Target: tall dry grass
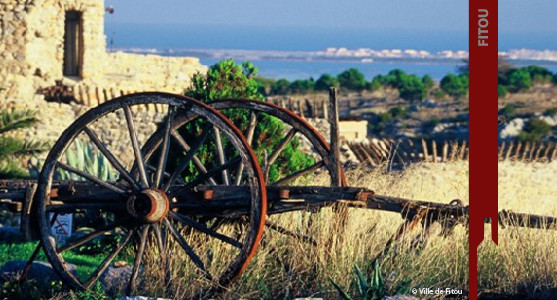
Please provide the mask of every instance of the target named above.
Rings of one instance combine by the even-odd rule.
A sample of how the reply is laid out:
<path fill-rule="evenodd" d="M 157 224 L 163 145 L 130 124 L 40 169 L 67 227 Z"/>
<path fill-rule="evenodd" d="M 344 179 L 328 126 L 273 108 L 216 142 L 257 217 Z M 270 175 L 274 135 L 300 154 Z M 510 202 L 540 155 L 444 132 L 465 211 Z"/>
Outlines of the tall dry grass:
<path fill-rule="evenodd" d="M 485 238 L 479 249 L 479 286 L 481 290 L 512 294 L 519 293 L 526 293 L 533 294 L 549 288 L 557 288 L 557 231 L 519 228 L 499 228 L 499 247 L 490 242 L 491 236 L 487 229 Z M 505 162 L 499 164 L 499 178 L 498 182 L 499 194 L 499 209 L 506 209 L 514 211 L 553 216 L 557 216 L 557 164 L 533 163 L 526 164 L 522 163 Z"/>
<path fill-rule="evenodd" d="M 219 297 L 223 299 L 288 299 L 311 296 L 334 300 L 339 296 L 329 280 L 331 279 L 353 293 L 354 268 L 355 264 L 369 274 L 372 268 L 372 260 L 384 250 L 385 244 L 403 222 L 400 214 L 362 209 L 350 209 L 348 223 L 341 239 L 333 224 L 334 214 L 329 207 L 312 216 L 312 226 L 308 229 L 309 212 L 296 212 L 270 216 L 273 221 L 293 231 L 310 234 L 317 239 L 319 246 L 315 247 L 296 238 L 289 237 L 266 228 L 261 246 L 247 270 L 238 281 Z M 395 255 L 387 255 L 379 260 L 390 293 L 395 293 L 398 287 L 406 283 L 414 287 L 467 289 L 468 275 L 468 242 L 465 228 L 460 225 L 448 239 L 435 235 L 430 238 L 420 253 L 409 247 L 415 236 L 410 236 L 399 246 Z M 458 198 L 468 203 L 468 168 L 466 163 L 448 164 L 426 164 L 414 166 L 401 173 L 386 173 L 380 170 L 373 171 L 355 170 L 347 172 L 347 179 L 350 185 L 369 188 L 380 194 L 448 203 L 452 199 Z M 192 282 L 180 284 L 181 278 L 191 276 L 187 270 L 196 270 L 187 263 L 174 281 L 172 296 L 178 296 L 192 287 Z M 226 255 L 225 251 L 217 255 L 219 245 L 204 245 L 211 248 L 213 261 Z M 161 295 L 169 296 L 153 283 L 142 286 Z M 189 261 L 178 249 L 173 257 L 176 262 Z M 327 178 L 313 178 L 311 183 L 317 185 L 326 184 Z M 210 259 L 199 250 L 202 259 Z M 420 235 L 419 229 L 412 234 Z M 336 236 L 332 243 L 330 236 Z"/>
<path fill-rule="evenodd" d="M 266 229 L 262 243 L 254 259 L 242 277 L 218 298 L 225 299 L 291 299 L 297 297 L 321 297 L 325 299 L 338 299 L 338 294 L 328 279 L 333 280 L 346 289 L 355 294 L 353 267 L 357 265 L 369 274 L 372 268 L 371 262 L 384 249 L 384 245 L 402 223 L 401 216 L 394 213 L 361 209 L 350 209 L 350 215 L 346 230 L 338 241 L 330 246 L 330 237 L 338 234 L 332 226 L 334 215 L 330 208 L 324 208 L 314 216 L 311 228 L 306 228 L 310 212 L 296 212 L 271 216 L 272 220 L 294 231 L 302 233 L 310 232 L 319 242 L 320 247 L 314 247 L 297 239 Z M 557 285 L 557 233 L 553 231 L 508 228 L 500 230 L 500 248 L 487 243 L 481 244 L 479 251 L 479 290 L 512 293 L 526 289 L 531 292 Z M 409 245 L 414 238 L 411 234 L 405 239 L 394 255 L 390 252 L 379 260 L 390 294 L 404 283 L 409 282 L 411 287 L 468 289 L 468 237 L 466 229 L 460 224 L 449 237 L 442 237 L 436 234 L 431 235 L 422 250 L 417 251 Z M 468 204 L 468 164 L 463 162 L 445 164 L 423 164 L 415 165 L 400 173 L 386 173 L 378 169 L 374 171 L 355 170 L 346 172 L 349 185 L 370 188 L 379 194 L 447 203 L 457 198 Z M 516 164 L 502 163 L 499 167 L 499 207 L 524 212 L 557 215 L 557 204 L 553 198 L 557 193 L 557 183 L 554 179 L 557 174 L 557 167 L 546 164 Z M 182 291 L 192 288 L 191 284 L 180 285 L 178 280 L 174 288 Z M 178 250 L 174 259 L 178 261 L 187 260 Z M 324 184 L 325 178 L 314 178 L 312 184 Z M 179 276 L 193 276 L 185 269 Z M 433 233 L 439 233 L 441 226 L 436 226 Z M 212 245 L 214 251 L 219 251 L 218 245 Z M 419 228 L 413 235 L 422 234 Z"/>

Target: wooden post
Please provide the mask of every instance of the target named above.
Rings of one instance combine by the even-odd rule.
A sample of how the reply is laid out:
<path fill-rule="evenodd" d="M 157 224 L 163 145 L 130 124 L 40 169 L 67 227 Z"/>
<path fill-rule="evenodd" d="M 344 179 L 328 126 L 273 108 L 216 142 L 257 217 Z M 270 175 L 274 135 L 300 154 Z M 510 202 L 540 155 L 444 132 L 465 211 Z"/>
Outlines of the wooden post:
<path fill-rule="evenodd" d="M 336 90 L 333 86 L 329 90 L 330 114 L 329 113 L 330 119 L 329 118 L 330 128 L 330 136 L 331 156 L 335 167 L 334 174 L 331 174 L 331 180 L 332 178 L 331 186 L 341 186 L 341 174 L 339 142 L 339 118 L 338 103 L 336 97 Z"/>

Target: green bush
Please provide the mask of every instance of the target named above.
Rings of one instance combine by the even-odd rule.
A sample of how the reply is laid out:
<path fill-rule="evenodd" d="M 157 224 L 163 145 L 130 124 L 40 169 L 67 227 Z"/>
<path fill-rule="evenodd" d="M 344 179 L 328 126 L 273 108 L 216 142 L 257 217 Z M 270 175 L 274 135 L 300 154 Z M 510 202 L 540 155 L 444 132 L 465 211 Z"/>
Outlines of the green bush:
<path fill-rule="evenodd" d="M 516 106 L 512 104 L 507 104 L 507 105 L 498 111 L 498 115 L 504 116 L 508 119 L 509 119 L 514 115 L 516 108 Z"/>
<path fill-rule="evenodd" d="M 399 89 L 400 97 L 406 100 L 412 101 L 413 100 L 423 100 L 427 94 L 427 90 L 426 86 L 420 77 L 412 74 L 408 74 L 403 71 L 399 69 L 394 69 L 389 72 L 386 76 L 376 77 L 378 81 L 382 82 L 384 84 Z"/>
<path fill-rule="evenodd" d="M 254 78 L 258 71 L 250 62 L 245 62 L 241 65 L 237 65 L 233 60 L 224 60 L 210 67 L 206 75 L 198 74 L 194 76 L 194 85 L 186 91 L 186 95 L 206 102 L 227 98 L 246 98 L 258 100 L 263 100 L 264 96 L 259 91 L 257 82 Z M 264 114 L 259 114 L 254 136 L 259 138 L 254 140 L 251 145 L 261 163 L 266 153 L 271 153 L 282 139 L 285 129 L 284 123 L 277 118 Z M 269 170 L 269 181 L 272 182 L 277 179 L 283 174 L 289 174 L 307 167 L 314 163 L 313 157 L 299 150 L 300 141 L 295 137 L 285 148 L 282 153 Z M 222 112 L 240 129 L 244 131 L 249 127 L 250 112 L 242 109 L 233 109 Z M 215 157 L 215 144 L 206 144 L 198 151 L 198 156 L 203 163 L 214 164 L 219 160 Z M 201 130 L 201 124 L 187 124 L 181 132 L 185 138 L 195 139 L 192 133 Z M 225 139 L 223 145 L 227 157 L 231 158 L 237 155 L 232 147 L 227 147 L 229 141 Z M 197 171 L 191 162 L 187 172 L 195 176 Z M 281 79 L 274 83 L 286 82 Z"/>
<path fill-rule="evenodd" d="M 454 97 L 460 97 L 465 96 L 468 92 L 469 81 L 467 75 L 460 75 L 448 74 L 441 79 L 440 85 L 441 89 L 447 94 Z"/>
<path fill-rule="evenodd" d="M 280 79 L 271 84 L 270 91 L 271 95 L 285 95 L 289 93 L 290 82 L 286 79 Z"/>
<path fill-rule="evenodd" d="M 322 74 L 315 82 L 314 89 L 317 91 L 328 91 L 330 87 L 334 87 L 338 88 L 339 84 L 339 82 L 337 78 L 336 77 L 329 74 Z"/>
<path fill-rule="evenodd" d="M 539 66 L 531 65 L 526 67 L 522 68 L 528 72 L 533 83 L 534 82 L 548 82 L 552 80 L 552 76 L 553 74 L 546 68 Z"/>
<path fill-rule="evenodd" d="M 293 94 L 304 94 L 308 93 L 313 92 L 314 88 L 314 83 L 315 85 L 313 78 L 309 78 L 311 79 L 299 79 L 292 82 L 289 87 L 289 92 Z"/>
<path fill-rule="evenodd" d="M 550 108 L 545 110 L 544 113 L 544 115 L 548 116 L 553 117 L 557 115 L 557 107 L 553 107 L 555 108 Z"/>
<path fill-rule="evenodd" d="M 390 109 L 389 110 L 389 114 L 394 118 L 404 118 L 408 116 L 410 112 L 409 109 L 410 108 L 404 107 L 405 108 L 398 107 L 394 107 Z"/>
<path fill-rule="evenodd" d="M 366 83 L 366 89 L 373 91 L 379 90 L 382 86 L 381 78 L 380 76 L 376 76 L 370 82 Z"/>
<path fill-rule="evenodd" d="M 550 134 L 552 130 L 551 126 L 545 121 L 538 118 L 533 118 L 527 123 L 522 132 L 519 133 L 518 139 L 521 141 L 538 141 L 543 138 Z"/>
<path fill-rule="evenodd" d="M 498 96 L 502 98 L 506 97 L 506 96 L 508 93 L 508 88 L 506 86 L 499 84 L 498 87 Z"/>
<path fill-rule="evenodd" d="M 424 99 L 427 93 L 427 90 L 424 85 L 420 78 L 414 75 L 408 75 L 401 77 L 402 81 L 399 88 L 400 97 L 406 100 L 412 101 L 416 100 L 420 101 Z"/>
<path fill-rule="evenodd" d="M 424 87 L 428 90 L 432 89 L 434 87 L 435 83 L 432 77 L 431 76 L 426 74 L 426 75 L 423 76 L 421 80 L 424 85 Z"/>
<path fill-rule="evenodd" d="M 337 76 L 340 87 L 344 89 L 356 91 L 361 91 L 365 88 L 366 84 L 364 75 L 357 69 L 351 68 L 345 71 L 344 71 Z"/>
<path fill-rule="evenodd" d="M 529 89 L 532 85 L 530 74 L 526 69 L 514 69 L 509 72 L 508 77 L 508 81 L 509 89 L 513 92 L 517 92 Z"/>

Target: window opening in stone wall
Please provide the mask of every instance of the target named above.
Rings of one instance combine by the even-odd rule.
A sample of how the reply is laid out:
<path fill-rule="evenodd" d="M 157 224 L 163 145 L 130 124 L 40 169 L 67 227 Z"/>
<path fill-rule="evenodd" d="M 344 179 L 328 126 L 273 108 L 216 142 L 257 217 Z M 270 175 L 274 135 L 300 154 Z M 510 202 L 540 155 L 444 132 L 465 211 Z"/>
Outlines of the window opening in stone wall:
<path fill-rule="evenodd" d="M 83 46 L 83 40 L 82 17 L 82 13 L 78 11 L 67 11 L 65 14 L 64 49 L 63 74 L 65 76 L 75 76 L 79 77 L 81 75 Z"/>

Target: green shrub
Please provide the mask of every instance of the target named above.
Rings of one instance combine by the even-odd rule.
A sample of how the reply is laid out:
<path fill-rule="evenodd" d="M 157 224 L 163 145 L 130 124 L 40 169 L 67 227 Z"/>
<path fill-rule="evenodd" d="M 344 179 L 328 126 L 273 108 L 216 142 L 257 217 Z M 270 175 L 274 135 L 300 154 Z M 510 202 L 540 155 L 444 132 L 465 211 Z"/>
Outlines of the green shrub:
<path fill-rule="evenodd" d="M 550 125 L 545 121 L 538 118 L 532 118 L 526 125 L 523 130 L 519 134 L 518 139 L 521 141 L 538 141 L 551 133 L 552 129 Z"/>
<path fill-rule="evenodd" d="M 557 107 L 553 107 L 555 108 L 550 108 L 545 110 L 544 113 L 544 115 L 548 116 L 553 117 L 557 115 Z"/>
<path fill-rule="evenodd" d="M 530 74 L 527 69 L 514 69 L 509 72 L 508 77 L 508 81 L 509 89 L 513 92 L 517 92 L 529 89 L 532 85 Z"/>
<path fill-rule="evenodd" d="M 508 119 L 509 119 L 514 115 L 516 108 L 516 106 L 512 104 L 507 104 L 506 106 L 502 108 L 498 111 L 498 115 L 500 115 L 504 116 Z"/>
<path fill-rule="evenodd" d="M 508 93 L 508 88 L 506 86 L 499 84 L 498 87 L 498 96 L 502 98 L 506 97 L 506 96 Z"/>
<path fill-rule="evenodd" d="M 370 82 L 366 83 L 366 89 L 371 90 L 369 91 L 374 91 L 378 90 L 382 87 L 382 83 L 381 82 L 380 76 L 375 76 Z"/>
<path fill-rule="evenodd" d="M 366 84 L 364 75 L 357 69 L 351 68 L 345 71 L 344 71 L 337 76 L 340 87 L 344 89 L 356 91 L 361 91 L 365 88 Z"/>
<path fill-rule="evenodd" d="M 533 83 L 534 82 L 547 82 L 552 80 L 552 76 L 553 74 L 546 68 L 539 66 L 531 65 L 526 67 L 522 68 L 528 72 Z"/>
<path fill-rule="evenodd" d="M 273 95 L 285 95 L 289 93 L 290 82 L 286 79 L 279 79 L 272 84 L 270 88 L 270 93 Z"/>
<path fill-rule="evenodd" d="M 254 79 L 258 71 L 250 62 L 245 62 L 241 65 L 237 65 L 233 60 L 224 60 L 210 67 L 206 75 L 198 74 L 194 76 L 194 85 L 186 91 L 186 95 L 206 102 L 227 98 L 246 98 L 258 100 L 264 99 L 258 88 L 258 83 Z M 254 136 L 260 138 L 253 141 L 251 145 L 261 163 L 266 153 L 271 153 L 282 139 L 285 129 L 284 123 L 275 117 L 264 114 L 259 114 Z M 283 174 L 288 174 L 305 168 L 314 163 L 314 159 L 309 155 L 299 150 L 300 140 L 295 137 L 285 148 L 282 153 L 269 170 L 269 181 L 272 182 L 277 179 Z M 222 112 L 241 130 L 245 130 L 249 127 L 250 112 L 242 109 L 233 109 Z M 198 156 L 204 164 L 215 166 L 217 160 L 215 146 L 212 142 L 204 145 L 198 152 Z M 193 122 L 185 125 L 181 132 L 185 138 L 195 139 L 193 132 L 199 132 L 201 125 Z M 223 146 L 226 156 L 231 158 L 237 155 L 232 147 L 227 147 L 229 140 L 223 139 Z M 197 175 L 197 171 L 191 162 L 187 172 L 193 176 Z M 275 82 L 275 87 L 280 83 L 288 82 L 282 79 Z"/>
<path fill-rule="evenodd" d="M 440 85 L 441 89 L 447 94 L 454 97 L 460 97 L 465 96 L 468 92 L 469 81 L 467 75 L 460 75 L 448 74 L 441 79 Z"/>
<path fill-rule="evenodd" d="M 431 76 L 426 74 L 426 75 L 423 76 L 421 80 L 424 85 L 424 87 L 428 90 L 429 90 L 434 87 L 435 83 L 432 77 Z"/>
<path fill-rule="evenodd" d="M 306 94 L 314 91 L 314 83 L 315 85 L 313 78 L 309 78 L 311 79 L 299 79 L 292 82 L 289 87 L 289 92 L 293 94 Z"/>
<path fill-rule="evenodd" d="M 336 77 L 329 74 L 322 74 L 315 82 L 314 89 L 317 91 L 328 91 L 330 87 L 334 87 L 338 88 L 339 84 L 339 82 L 337 78 Z"/>
<path fill-rule="evenodd" d="M 409 109 L 410 108 L 404 107 L 405 108 L 398 107 L 394 107 L 390 109 L 389 110 L 389 114 L 394 118 L 404 118 L 408 116 L 410 112 Z"/>

